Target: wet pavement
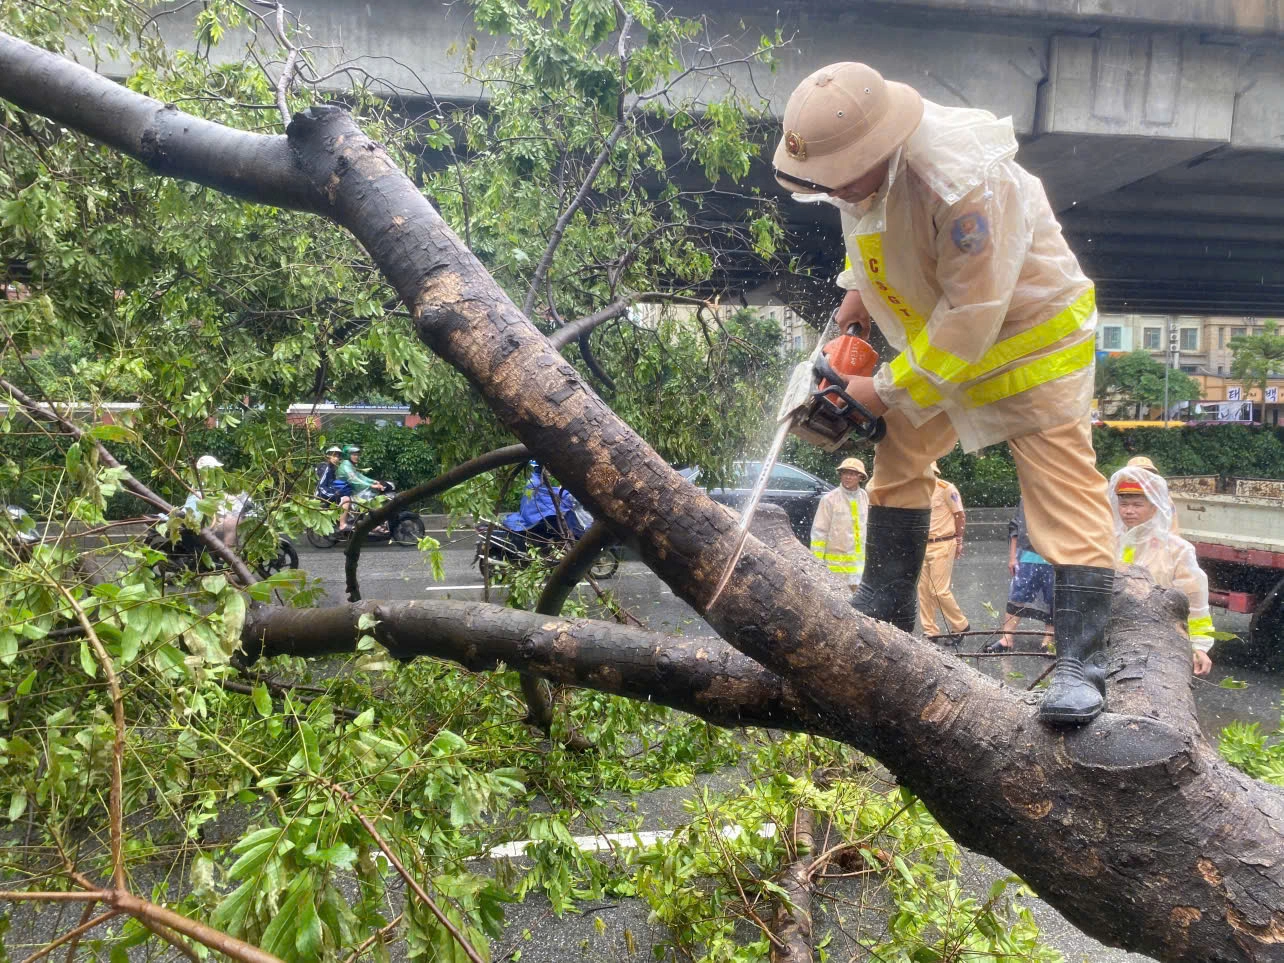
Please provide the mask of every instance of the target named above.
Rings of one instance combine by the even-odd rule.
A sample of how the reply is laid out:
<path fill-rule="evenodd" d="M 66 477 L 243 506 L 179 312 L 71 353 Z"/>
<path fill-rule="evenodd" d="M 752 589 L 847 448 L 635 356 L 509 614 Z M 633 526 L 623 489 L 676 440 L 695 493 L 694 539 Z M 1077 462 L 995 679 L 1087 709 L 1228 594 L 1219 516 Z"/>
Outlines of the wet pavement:
<path fill-rule="evenodd" d="M 556 917 L 539 897 L 530 897 L 507 912 L 509 939 L 498 944 L 494 959 L 513 959 L 519 950 L 523 963 L 563 963 L 567 960 L 653 960 L 651 945 L 664 936 L 639 900 L 617 900 L 581 906 L 581 915 Z M 481 598 L 480 577 L 472 565 L 473 537 L 467 529 L 451 537 L 438 530 L 444 545 L 445 581 L 433 582 L 429 569 L 414 551 L 385 546 L 363 555 L 363 594 L 368 598 L 448 598 L 469 600 Z M 974 631 L 997 633 L 1008 591 L 1006 513 L 990 512 L 970 528 L 963 558 L 956 564 L 953 590 Z M 1211 740 L 1231 721 L 1257 722 L 1272 732 L 1280 719 L 1281 676 L 1222 659 L 1218 650 L 1212 675 L 1194 683 L 1201 724 Z M 626 560 L 615 577 L 602 584 L 652 628 L 686 635 L 712 633 L 704 621 L 638 561 Z M 1059 949 L 1068 961 L 1097 963 L 1132 963 L 1146 958 L 1111 949 L 1083 935 L 1048 905 L 1034 898 L 1026 902 L 1040 926 L 1045 943 Z M 1035 653 L 1040 639 L 1030 636 L 1017 639 L 1017 648 L 1029 651 L 1009 657 L 971 660 L 980 670 L 1011 685 L 1030 685 L 1048 663 Z M 645 817 L 643 829 L 660 830 L 681 825 L 689 818 L 681 803 L 693 792 L 689 787 L 631 797 Z M 831 933 L 830 959 L 868 959 L 843 933 L 851 933 L 851 910 L 835 902 L 818 910 L 817 931 Z M 963 858 L 963 882 L 970 892 L 984 895 L 991 882 L 1009 873 L 991 859 L 969 852 Z M 301 563 L 324 582 L 337 601 L 342 585 L 342 554 L 336 549 L 330 553 L 304 552 Z M 1220 631 L 1247 633 L 1248 617 L 1214 609 L 1214 621 Z M 993 634 L 967 637 L 962 652 L 976 652 Z M 713 776 L 714 783 L 736 777 L 735 770 Z M 1244 687 L 1222 688 L 1225 679 L 1239 680 Z M 581 585 L 581 597 L 592 605 L 589 589 Z M 1021 629 L 1036 630 L 1035 623 L 1023 623 Z M 595 814 L 609 826 L 609 814 Z M 1234 645 L 1218 644 L 1230 655 Z"/>
<path fill-rule="evenodd" d="M 618 899 L 580 904 L 577 913 L 557 916 L 542 897 L 533 895 L 506 909 L 506 935 L 493 945 L 491 960 L 520 960 L 524 963 L 566 963 L 579 960 L 640 961 L 657 959 L 652 948 L 668 936 L 641 899 Z M 445 580 L 434 581 L 428 559 L 413 549 L 378 545 L 363 552 L 361 570 L 363 596 L 369 599 L 481 599 L 481 579 L 472 563 L 474 538 L 468 528 L 450 535 L 430 524 L 430 533 L 442 540 Z M 1007 596 L 1005 514 L 978 512 L 955 572 L 954 591 L 974 631 L 996 631 Z M 1209 680 L 1195 682 L 1201 724 L 1211 740 L 1230 721 L 1251 721 L 1272 732 L 1279 721 L 1281 676 L 1230 662 L 1214 651 L 1217 661 Z M 625 559 L 615 577 L 602 584 L 655 630 L 691 635 L 711 633 L 704 621 L 638 561 Z M 662 832 L 685 825 L 691 817 L 685 805 L 699 786 L 731 791 L 746 777 L 744 771 L 732 768 L 698 778 L 692 786 L 665 789 L 619 799 L 592 814 L 592 823 L 609 831 L 624 817 L 641 817 L 641 830 Z M 816 904 L 816 933 L 829 937 L 828 960 L 871 960 L 853 939 L 858 933 L 881 930 L 887 918 L 879 903 L 859 891 L 839 892 Z M 1079 932 L 1047 904 L 1034 898 L 1023 901 L 1038 922 L 1044 943 L 1059 950 L 1072 963 L 1132 963 L 1146 958 L 1106 947 Z M 56 911 L 30 913 L 30 908 L 15 916 L 5 942 L 10 949 L 36 947 L 67 927 L 56 922 Z M 339 548 L 319 552 L 300 539 L 300 566 L 321 580 L 332 602 L 343 598 L 343 553 Z M 1029 685 L 1048 664 L 1034 653 L 973 661 L 981 670 L 1012 685 Z M 987 857 L 964 851 L 960 883 L 966 892 L 984 898 L 992 882 L 1010 874 Z M 1247 632 L 1248 618 L 1214 610 L 1214 620 L 1220 631 Z M 970 636 L 961 648 L 966 652 L 977 651 L 990 635 Z M 1038 637 L 1018 638 L 1018 647 L 1035 652 Z M 1243 681 L 1243 688 L 1224 688 L 1219 684 L 1226 678 Z M 392 960 L 404 960 L 404 944 L 392 949 Z M 587 586 L 580 586 L 581 598 L 595 606 Z M 571 827 L 575 833 L 593 833 L 586 823 Z M 401 902 L 395 885 L 389 899 Z"/>

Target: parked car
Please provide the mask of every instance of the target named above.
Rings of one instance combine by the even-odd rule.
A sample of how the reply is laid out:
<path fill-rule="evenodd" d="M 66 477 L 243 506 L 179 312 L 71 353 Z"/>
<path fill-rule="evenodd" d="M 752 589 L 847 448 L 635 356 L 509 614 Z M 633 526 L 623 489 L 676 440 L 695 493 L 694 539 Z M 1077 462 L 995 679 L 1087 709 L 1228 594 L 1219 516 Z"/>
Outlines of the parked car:
<path fill-rule="evenodd" d="M 821 479 L 797 467 L 778 462 L 773 468 L 761 501 L 776 504 L 786 512 L 795 535 L 805 544 L 809 541 L 811 523 L 816 513 L 820 498 L 834 487 Z M 762 463 L 758 461 L 734 462 L 735 475 L 731 487 L 706 489 L 715 501 L 738 510 L 747 499 L 762 468 Z M 679 472 L 686 478 L 701 487 L 699 468 L 687 468 Z"/>

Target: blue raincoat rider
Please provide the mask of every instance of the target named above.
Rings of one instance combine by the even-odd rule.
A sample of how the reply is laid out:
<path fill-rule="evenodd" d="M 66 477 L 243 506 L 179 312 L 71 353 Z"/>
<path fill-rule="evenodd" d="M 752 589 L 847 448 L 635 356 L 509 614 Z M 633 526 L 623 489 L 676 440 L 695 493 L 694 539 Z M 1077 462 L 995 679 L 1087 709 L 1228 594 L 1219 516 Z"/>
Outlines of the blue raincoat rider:
<path fill-rule="evenodd" d="M 511 531 L 523 533 L 529 537 L 545 539 L 558 539 L 561 528 L 558 508 L 573 539 L 579 539 L 584 533 L 584 524 L 580 514 L 585 512 L 572 494 L 562 487 L 555 485 L 551 477 L 536 461 L 531 461 L 531 473 L 521 499 L 518 511 L 509 514 L 502 519 L 502 525 Z"/>

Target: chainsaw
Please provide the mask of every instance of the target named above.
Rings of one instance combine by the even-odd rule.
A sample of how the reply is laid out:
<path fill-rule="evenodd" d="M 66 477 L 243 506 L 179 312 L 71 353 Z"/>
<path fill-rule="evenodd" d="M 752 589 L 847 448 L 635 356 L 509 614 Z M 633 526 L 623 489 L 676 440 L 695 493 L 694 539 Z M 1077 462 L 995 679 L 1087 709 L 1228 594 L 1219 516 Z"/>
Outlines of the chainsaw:
<path fill-rule="evenodd" d="M 886 423 L 846 393 L 847 379 L 858 376 L 871 377 L 879 360 L 877 352 L 860 336 L 860 325 L 848 324 L 843 334 L 828 341 L 823 340 L 834 322 L 832 315 L 813 354 L 793 369 L 777 414 L 777 430 L 763 462 L 761 471 L 742 510 L 735 545 L 713 594 L 706 604 L 706 611 L 711 609 L 725 587 L 740 557 L 755 512 L 787 436 L 791 433 L 830 452 L 842 446 L 853 433 L 875 444 L 885 436 Z"/>

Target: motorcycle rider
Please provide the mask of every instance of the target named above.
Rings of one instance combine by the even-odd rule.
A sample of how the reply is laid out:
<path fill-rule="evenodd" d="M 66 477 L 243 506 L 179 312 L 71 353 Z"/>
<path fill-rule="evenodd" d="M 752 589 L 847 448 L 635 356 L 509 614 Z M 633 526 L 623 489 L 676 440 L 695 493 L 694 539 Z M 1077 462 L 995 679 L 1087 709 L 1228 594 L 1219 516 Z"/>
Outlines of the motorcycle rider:
<path fill-rule="evenodd" d="M 338 445 L 332 445 L 325 450 L 326 461 L 317 467 L 317 479 L 316 496 L 324 501 L 337 504 L 341 506 L 340 525 L 341 530 L 349 527 L 348 521 L 351 503 L 351 488 L 348 482 L 339 478 L 337 473 L 342 459 L 343 450 Z"/>
<path fill-rule="evenodd" d="M 555 479 L 533 459 L 529 464 L 531 473 L 521 499 L 518 511 L 506 515 L 501 523 L 507 529 L 524 536 L 527 541 L 556 541 L 568 536 L 576 540 L 583 536 L 584 526 L 579 514 L 582 510 L 572 494 L 557 484 Z"/>
<path fill-rule="evenodd" d="M 182 512 L 196 518 L 200 517 L 199 500 L 215 497 L 224 486 L 223 463 L 211 454 L 204 454 L 196 462 L 197 484 L 182 505 Z M 235 547 L 237 530 L 241 516 L 249 500 L 248 493 L 242 492 L 237 494 L 223 494 L 218 500 L 210 526 L 216 536 L 230 548 Z M 199 544 L 194 535 L 185 532 L 181 537 L 183 544 L 194 550 L 199 550 Z"/>
<path fill-rule="evenodd" d="M 351 498 L 358 502 L 367 501 L 386 490 L 386 484 L 362 473 L 356 468 L 361 450 L 360 446 L 349 444 L 342 449 L 343 458 L 336 471 L 337 479 L 347 484 L 351 493 Z M 341 519 L 341 531 L 351 531 L 351 522 L 345 525 Z M 381 526 L 374 531 L 386 531 L 386 526 Z"/>

